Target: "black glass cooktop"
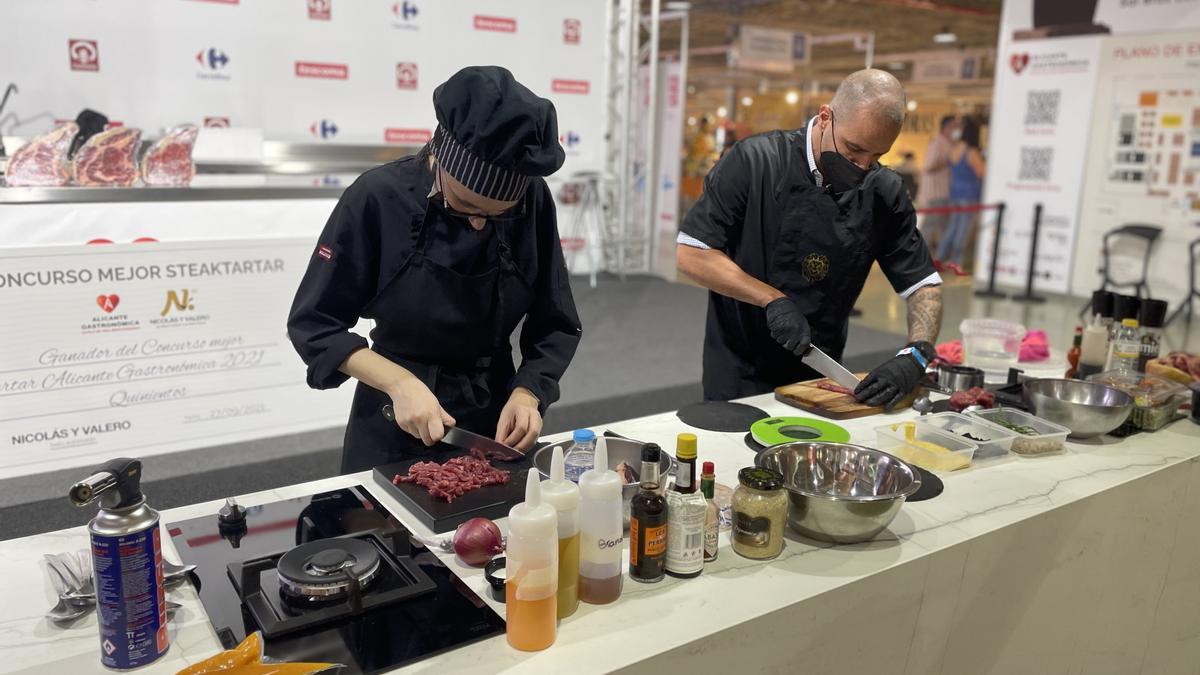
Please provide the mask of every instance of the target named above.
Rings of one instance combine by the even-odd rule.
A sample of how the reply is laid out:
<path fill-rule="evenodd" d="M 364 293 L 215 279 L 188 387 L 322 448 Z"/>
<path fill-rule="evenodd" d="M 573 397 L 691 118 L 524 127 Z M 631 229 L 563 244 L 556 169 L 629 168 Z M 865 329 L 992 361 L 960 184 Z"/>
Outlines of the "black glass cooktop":
<path fill-rule="evenodd" d="M 280 660 L 343 663 L 349 673 L 369 673 L 399 667 L 504 631 L 505 622 L 422 545 L 410 539 L 408 532 L 378 501 L 360 486 L 246 508 L 245 527 L 221 525 L 216 514 L 166 525 L 184 564 L 195 564 L 202 604 L 225 648 L 231 648 L 255 630 L 264 630 L 266 655 Z M 275 565 L 285 552 L 303 544 L 340 538 L 363 542 L 381 555 L 380 572 L 345 585 L 351 590 L 307 606 L 282 596 Z"/>

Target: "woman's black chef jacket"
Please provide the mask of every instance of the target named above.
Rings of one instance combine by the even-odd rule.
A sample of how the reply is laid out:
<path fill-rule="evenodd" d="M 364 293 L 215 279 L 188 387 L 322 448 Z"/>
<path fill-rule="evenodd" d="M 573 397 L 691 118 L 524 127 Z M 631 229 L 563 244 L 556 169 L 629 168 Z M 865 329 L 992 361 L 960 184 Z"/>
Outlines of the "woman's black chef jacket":
<path fill-rule="evenodd" d="M 743 271 L 788 295 L 805 315 L 813 331 L 813 342 L 840 362 L 846 339 L 849 315 L 874 262 L 878 262 L 898 294 L 912 287 L 935 272 L 928 249 L 916 228 L 916 215 L 898 174 L 876 165 L 859 187 L 836 198 L 817 184 L 808 162 L 805 129 L 793 131 L 775 131 L 750 137 L 734 145 L 706 177 L 703 196 L 685 217 L 680 230 L 714 249 L 724 251 Z M 703 361 L 703 382 L 706 399 L 727 400 L 767 392 L 778 386 L 820 376 L 772 340 L 763 309 L 710 291 Z"/>
<path fill-rule="evenodd" d="M 366 339 L 350 331 L 361 317 L 373 320 L 372 349 L 409 370 L 426 384 L 460 427 L 493 437 L 501 410 L 515 386 L 528 388 L 539 400 L 542 414 L 559 396 L 559 382 L 578 345 L 582 329 L 573 300 L 557 230 L 554 205 L 545 180 L 533 179 L 524 197 L 525 219 L 489 222 L 482 231 L 474 231 L 464 219 L 448 216 L 428 198 L 435 175 L 423 158 L 407 157 L 366 172 L 345 191 L 325 226 L 294 301 L 288 321 L 288 334 L 307 367 L 307 384 L 316 389 L 336 388 L 349 378 L 338 369 L 350 354 L 367 345 Z M 386 394 L 359 382 L 346 432 L 342 472 L 358 471 L 426 451 L 422 443 L 382 417 L 381 407 L 391 401 Z M 509 338 L 523 318 L 520 369 L 514 369 Z"/>

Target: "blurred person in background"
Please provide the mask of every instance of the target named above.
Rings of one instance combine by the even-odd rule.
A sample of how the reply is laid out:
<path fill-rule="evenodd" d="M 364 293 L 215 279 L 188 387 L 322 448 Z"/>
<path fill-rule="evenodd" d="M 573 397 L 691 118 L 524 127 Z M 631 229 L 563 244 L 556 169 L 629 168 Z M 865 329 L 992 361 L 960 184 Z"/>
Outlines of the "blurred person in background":
<path fill-rule="evenodd" d="M 938 208 L 947 206 L 949 201 L 950 165 L 950 156 L 960 132 L 959 124 L 955 116 L 944 116 L 941 120 L 938 133 L 932 138 L 926 151 L 921 179 L 921 200 L 918 204 L 923 208 Z M 947 213 L 926 214 L 921 229 L 922 233 L 932 252 L 937 251 L 948 222 Z"/>
<path fill-rule="evenodd" d="M 900 177 L 910 200 L 916 203 L 919 186 L 914 152 L 906 151 L 903 153 L 901 163 L 892 168 Z"/>
<path fill-rule="evenodd" d="M 985 165 L 980 145 L 980 126 L 969 118 L 963 121 L 961 139 L 957 141 L 951 153 L 949 196 L 951 206 L 975 205 L 980 202 Z M 948 225 L 939 245 L 937 257 L 951 270 L 961 276 L 965 275 L 962 265 L 965 246 L 969 240 L 977 212 L 956 212 L 950 214 Z"/>

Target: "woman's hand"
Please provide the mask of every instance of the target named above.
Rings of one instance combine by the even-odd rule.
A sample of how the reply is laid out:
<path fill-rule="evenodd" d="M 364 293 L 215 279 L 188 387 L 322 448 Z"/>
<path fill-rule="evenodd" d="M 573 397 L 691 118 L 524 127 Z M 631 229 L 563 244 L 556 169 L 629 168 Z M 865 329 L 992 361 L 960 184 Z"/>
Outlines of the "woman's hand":
<path fill-rule="evenodd" d="M 446 428 L 454 426 L 456 422 L 441 406 L 436 397 L 424 383 L 415 377 L 409 376 L 387 390 L 392 400 L 396 423 L 402 430 L 423 442 L 428 448 L 443 440 Z"/>
<path fill-rule="evenodd" d="M 539 401 L 529 390 L 519 387 L 514 390 L 500 415 L 495 440 L 506 445 L 522 450 L 528 450 L 539 437 L 543 422 L 538 407 Z"/>

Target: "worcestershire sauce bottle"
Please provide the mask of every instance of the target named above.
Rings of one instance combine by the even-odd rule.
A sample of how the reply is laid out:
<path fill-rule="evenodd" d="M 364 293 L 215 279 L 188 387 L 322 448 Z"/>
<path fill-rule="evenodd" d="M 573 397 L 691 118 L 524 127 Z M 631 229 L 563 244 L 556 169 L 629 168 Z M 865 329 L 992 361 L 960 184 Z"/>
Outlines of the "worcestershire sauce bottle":
<path fill-rule="evenodd" d="M 657 582 L 664 579 L 668 538 L 668 517 L 667 502 L 660 492 L 660 478 L 659 473 L 661 450 L 658 445 L 649 444 L 642 450 L 642 460 L 640 489 L 631 501 L 630 537 L 630 577 L 636 581 L 646 583 Z"/>

